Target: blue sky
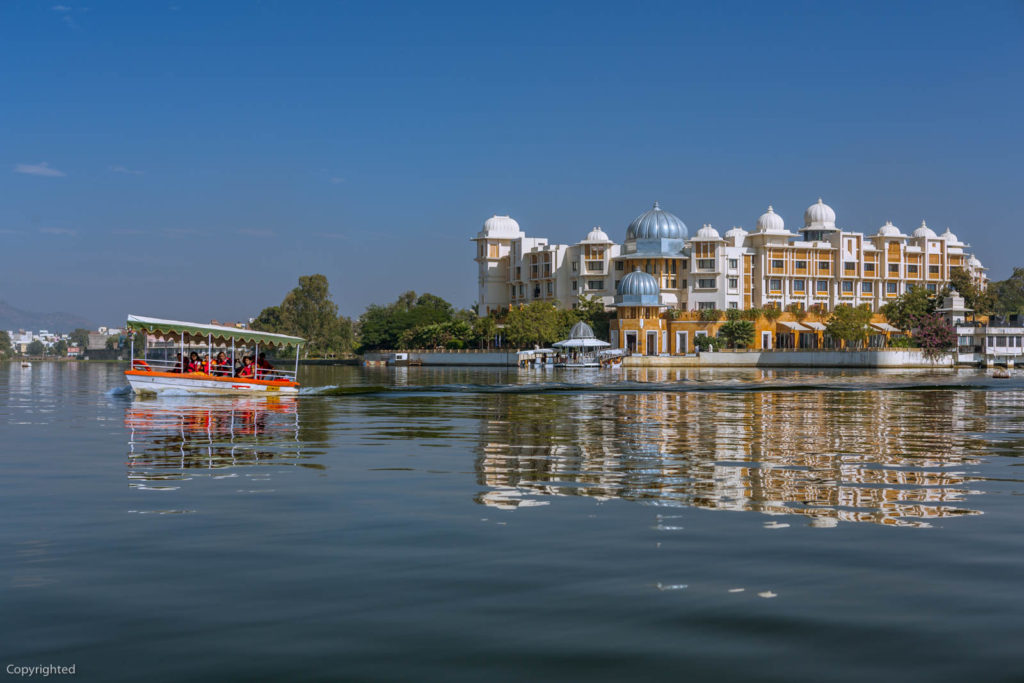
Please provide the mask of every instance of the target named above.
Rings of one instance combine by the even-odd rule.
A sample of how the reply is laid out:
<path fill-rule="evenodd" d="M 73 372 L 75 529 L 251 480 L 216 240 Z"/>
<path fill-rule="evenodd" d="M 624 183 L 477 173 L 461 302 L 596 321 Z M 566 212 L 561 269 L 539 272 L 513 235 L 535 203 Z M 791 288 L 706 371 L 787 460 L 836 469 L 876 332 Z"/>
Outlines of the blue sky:
<path fill-rule="evenodd" d="M 860 2 L 408 3 L 386 2 L 31 2 L 8 0 L 0 7 L 0 298 L 33 311 L 70 310 L 100 322 L 117 322 L 128 312 L 199 320 L 245 318 L 280 300 L 301 274 L 325 273 L 342 312 L 356 316 L 371 302 L 388 302 L 404 290 L 431 291 L 465 307 L 476 299 L 476 275 L 470 238 L 490 214 L 511 213 L 529 233 L 573 243 L 598 224 L 620 242 L 630 220 L 656 200 L 695 230 L 702 224 L 751 227 L 770 202 L 792 228 L 819 194 L 836 209 L 842 227 L 873 232 L 888 219 L 909 232 L 925 218 L 934 229 L 953 228 L 1000 280 L 1024 260 L 1020 247 L 1024 81 L 1024 3 Z"/>

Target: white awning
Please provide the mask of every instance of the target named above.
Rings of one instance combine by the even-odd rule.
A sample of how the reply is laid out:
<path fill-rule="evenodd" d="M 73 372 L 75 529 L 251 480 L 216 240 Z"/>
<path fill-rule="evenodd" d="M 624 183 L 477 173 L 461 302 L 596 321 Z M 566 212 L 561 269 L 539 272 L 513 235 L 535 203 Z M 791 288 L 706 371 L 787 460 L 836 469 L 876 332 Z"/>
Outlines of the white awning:
<path fill-rule="evenodd" d="M 598 348 L 611 346 L 608 342 L 606 342 L 592 338 L 579 338 L 575 339 L 570 339 L 554 343 L 553 346 L 563 348 Z"/>
<path fill-rule="evenodd" d="M 871 326 L 880 331 L 893 333 L 894 332 L 900 332 L 901 330 L 887 323 L 870 323 Z"/>
<path fill-rule="evenodd" d="M 811 331 L 810 328 L 804 326 L 799 323 L 791 322 L 779 321 L 779 324 L 784 326 L 794 331 Z"/>
<path fill-rule="evenodd" d="M 805 322 L 804 324 L 814 330 L 821 331 L 825 331 L 827 326 L 819 322 Z"/>

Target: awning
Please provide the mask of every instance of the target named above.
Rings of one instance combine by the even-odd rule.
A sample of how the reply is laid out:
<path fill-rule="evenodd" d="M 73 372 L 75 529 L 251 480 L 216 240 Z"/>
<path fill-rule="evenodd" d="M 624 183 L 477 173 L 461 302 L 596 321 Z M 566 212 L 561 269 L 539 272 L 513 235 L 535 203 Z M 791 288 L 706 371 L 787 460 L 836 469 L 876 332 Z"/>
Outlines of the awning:
<path fill-rule="evenodd" d="M 161 336 L 186 334 L 199 338 L 206 338 L 211 335 L 218 340 L 233 340 L 249 343 L 257 343 L 276 346 L 281 345 L 294 345 L 306 343 L 302 338 L 247 329 L 242 329 L 226 326 L 160 319 L 129 315 L 126 326 L 129 330 Z"/>
<path fill-rule="evenodd" d="M 810 328 L 804 326 L 799 323 L 793 322 L 778 321 L 778 324 L 782 325 L 794 331 L 811 331 Z"/>
<path fill-rule="evenodd" d="M 870 326 L 880 331 L 892 333 L 894 332 L 898 333 L 902 331 L 901 330 L 887 323 L 870 323 Z"/>
<path fill-rule="evenodd" d="M 824 331 L 827 329 L 825 325 L 819 322 L 805 322 L 804 324 L 814 330 L 820 331 Z"/>
<path fill-rule="evenodd" d="M 553 346 L 563 348 L 599 348 L 611 346 L 608 342 L 606 342 L 592 338 L 575 338 L 554 343 Z"/>

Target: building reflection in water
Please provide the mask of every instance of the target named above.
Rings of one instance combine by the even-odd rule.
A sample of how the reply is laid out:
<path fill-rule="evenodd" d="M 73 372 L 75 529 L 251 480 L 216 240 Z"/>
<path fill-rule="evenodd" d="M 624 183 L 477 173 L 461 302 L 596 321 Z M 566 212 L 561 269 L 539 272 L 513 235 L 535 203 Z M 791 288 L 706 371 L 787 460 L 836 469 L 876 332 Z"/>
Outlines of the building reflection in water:
<path fill-rule="evenodd" d="M 981 513 L 965 503 L 979 494 L 965 470 L 978 463 L 989 446 L 971 432 L 983 432 L 988 404 L 997 393 L 980 391 L 870 391 L 694 392 L 494 396 L 493 419 L 484 420 L 476 467 L 480 484 L 488 488 L 477 501 L 506 509 L 542 502 L 544 495 L 576 495 L 633 500 L 666 506 L 682 506 L 808 516 L 813 526 L 833 526 L 841 521 L 928 527 L 928 519 Z"/>
<path fill-rule="evenodd" d="M 303 453 L 300 432 L 298 402 L 295 398 L 281 397 L 273 399 L 192 399 L 188 398 L 133 400 L 125 411 L 125 425 L 128 430 L 129 478 L 138 483 L 179 480 L 186 477 L 186 470 L 258 466 L 262 465 L 297 466 L 323 469 L 324 465 L 311 461 L 311 455 Z"/>

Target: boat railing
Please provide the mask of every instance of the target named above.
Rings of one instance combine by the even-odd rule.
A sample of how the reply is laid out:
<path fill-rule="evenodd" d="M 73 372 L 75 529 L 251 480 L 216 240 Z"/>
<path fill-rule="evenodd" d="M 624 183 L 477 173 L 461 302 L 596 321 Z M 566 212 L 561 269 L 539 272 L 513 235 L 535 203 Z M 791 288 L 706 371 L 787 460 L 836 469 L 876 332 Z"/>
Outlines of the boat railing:
<path fill-rule="evenodd" d="M 282 368 L 263 369 L 253 366 L 253 377 L 239 377 L 233 367 L 219 368 L 212 364 L 209 370 L 191 374 L 202 374 L 214 377 L 235 377 L 241 379 L 277 380 L 294 381 L 297 374 L 295 370 Z M 157 372 L 190 374 L 183 372 L 184 368 L 179 360 L 173 359 L 136 358 L 132 362 L 132 370 Z"/>

